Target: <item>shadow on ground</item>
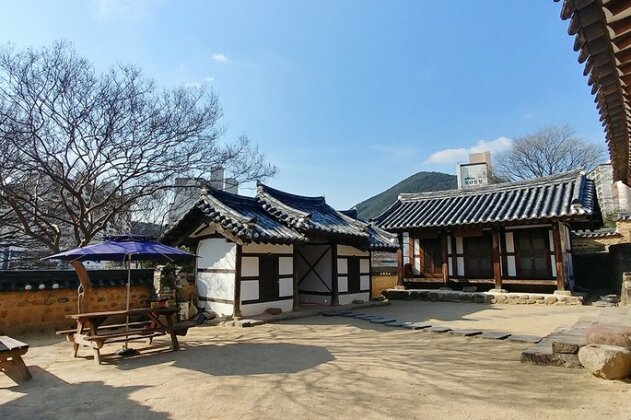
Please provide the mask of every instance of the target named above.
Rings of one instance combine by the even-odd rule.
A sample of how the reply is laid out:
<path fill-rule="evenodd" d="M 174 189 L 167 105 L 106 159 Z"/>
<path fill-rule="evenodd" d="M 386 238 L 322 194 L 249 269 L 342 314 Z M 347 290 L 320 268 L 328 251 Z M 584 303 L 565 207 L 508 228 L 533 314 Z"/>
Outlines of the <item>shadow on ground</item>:
<path fill-rule="evenodd" d="M 68 383 L 38 366 L 29 365 L 29 369 L 33 377 L 30 381 L 8 388 L 12 391 L 23 395 L 0 406 L 0 419 L 19 419 L 64 418 L 68 419 L 109 418 L 120 418 L 120 414 L 124 413 L 126 418 L 135 419 L 147 418 L 156 419 L 168 419 L 166 414 L 152 410 L 129 399 L 128 395 L 146 386 L 110 386 L 101 381 L 95 381 L 76 383 Z"/>

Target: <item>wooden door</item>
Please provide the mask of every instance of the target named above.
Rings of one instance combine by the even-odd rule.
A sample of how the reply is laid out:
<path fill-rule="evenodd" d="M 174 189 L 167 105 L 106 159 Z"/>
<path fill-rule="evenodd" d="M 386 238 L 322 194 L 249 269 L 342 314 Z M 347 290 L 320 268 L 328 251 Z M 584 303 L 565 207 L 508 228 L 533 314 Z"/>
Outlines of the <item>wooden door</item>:
<path fill-rule="evenodd" d="M 486 279 L 493 278 L 492 263 L 492 257 L 491 253 L 492 245 L 490 234 L 485 232 L 482 236 L 472 237 L 463 237 L 464 247 L 465 277 L 472 279 Z"/>
<path fill-rule="evenodd" d="M 516 273 L 518 278 L 527 279 L 548 279 L 552 277 L 550 258 L 550 248 L 548 231 L 544 229 L 525 229 L 514 231 L 516 256 Z"/>
<path fill-rule="evenodd" d="M 279 300 L 279 264 L 278 257 L 273 255 L 264 255 L 259 257 L 259 299 L 264 302 L 271 301 Z"/>

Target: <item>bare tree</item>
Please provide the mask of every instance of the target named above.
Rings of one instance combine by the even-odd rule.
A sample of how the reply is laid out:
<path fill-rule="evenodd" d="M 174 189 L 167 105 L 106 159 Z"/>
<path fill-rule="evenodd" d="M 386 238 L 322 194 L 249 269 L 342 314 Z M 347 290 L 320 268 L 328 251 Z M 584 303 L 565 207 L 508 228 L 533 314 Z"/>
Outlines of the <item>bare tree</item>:
<path fill-rule="evenodd" d="M 494 165 L 495 174 L 500 178 L 511 180 L 527 179 L 546 176 L 571 170 L 582 168 L 586 170 L 592 170 L 603 158 L 603 149 L 597 145 L 585 141 L 574 136 L 574 130 L 568 126 L 552 126 L 541 129 L 534 133 L 515 139 L 510 150 L 499 154 Z"/>
<path fill-rule="evenodd" d="M 231 143 L 223 140 L 224 129 L 218 122 L 223 113 L 213 92 L 200 88 L 159 89 L 154 82 L 142 76 L 140 69 L 120 64 L 100 74 L 92 64 L 77 54 L 72 45 L 59 41 L 46 48 L 17 50 L 10 45 L 0 49 L 0 218 L 5 231 L 14 234 L 18 231 L 52 251 L 58 251 L 61 247 L 86 245 L 97 235 L 125 221 L 130 222 L 146 204 L 147 200 L 160 199 L 175 186 L 175 177 L 208 178 L 212 167 L 222 166 L 229 175 L 243 182 L 274 175 L 276 168 L 265 162 L 264 156 L 243 136 Z"/>

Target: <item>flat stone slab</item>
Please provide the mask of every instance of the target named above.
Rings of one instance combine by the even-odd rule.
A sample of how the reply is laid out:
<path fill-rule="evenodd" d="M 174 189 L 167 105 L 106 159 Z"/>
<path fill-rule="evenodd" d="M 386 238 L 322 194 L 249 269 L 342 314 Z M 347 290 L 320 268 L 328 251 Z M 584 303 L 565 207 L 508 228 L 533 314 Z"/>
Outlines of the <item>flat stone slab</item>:
<path fill-rule="evenodd" d="M 524 343 L 531 343 L 535 344 L 540 342 L 542 339 L 542 337 L 531 335 L 511 335 L 506 339 L 509 341 Z"/>
<path fill-rule="evenodd" d="M 462 329 L 458 330 L 453 330 L 448 333 L 455 336 L 463 336 L 467 337 L 482 334 L 482 331 L 478 330 L 468 329 Z"/>
<path fill-rule="evenodd" d="M 407 323 L 403 326 L 406 328 L 415 330 L 424 329 L 432 327 L 431 324 L 426 323 L 422 322 L 417 322 L 413 323 Z"/>
<path fill-rule="evenodd" d="M 355 318 L 359 319 L 368 320 L 382 318 L 381 316 L 364 314 L 359 315 L 355 316 Z"/>
<path fill-rule="evenodd" d="M 436 333 L 445 333 L 451 331 L 451 328 L 440 326 L 434 326 L 426 329 L 428 331 Z"/>
<path fill-rule="evenodd" d="M 389 318 L 384 317 L 384 318 L 377 319 L 373 319 L 369 320 L 370 323 L 381 324 L 387 324 L 385 323 L 396 321 L 395 319 Z"/>
<path fill-rule="evenodd" d="M 352 311 L 347 311 L 341 310 L 343 311 L 332 311 L 323 313 L 322 315 L 328 317 L 336 316 L 340 316 L 352 313 Z"/>
<path fill-rule="evenodd" d="M 383 324 L 383 325 L 391 327 L 404 327 L 412 323 L 405 321 L 401 321 L 395 320 L 393 321 L 387 322 Z"/>
<path fill-rule="evenodd" d="M 511 335 L 510 333 L 500 332 L 494 332 L 490 331 L 492 332 L 485 332 L 477 336 L 478 337 L 485 339 L 496 340 L 501 340 L 505 339 Z"/>
<path fill-rule="evenodd" d="M 352 317 L 365 316 L 365 314 L 361 313 L 350 312 L 350 313 L 341 314 L 341 316 L 348 317 Z"/>

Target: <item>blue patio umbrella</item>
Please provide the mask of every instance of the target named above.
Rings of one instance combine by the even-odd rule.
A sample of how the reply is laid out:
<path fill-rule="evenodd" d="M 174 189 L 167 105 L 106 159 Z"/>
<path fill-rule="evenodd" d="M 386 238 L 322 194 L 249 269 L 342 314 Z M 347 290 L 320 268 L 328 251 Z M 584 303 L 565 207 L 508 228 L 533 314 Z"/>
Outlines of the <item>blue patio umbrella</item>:
<path fill-rule="evenodd" d="M 126 302 L 126 310 L 130 309 L 131 261 L 154 261 L 177 262 L 190 260 L 198 256 L 182 250 L 159 243 L 149 237 L 129 234 L 125 235 L 107 237 L 105 242 L 95 244 L 73 249 L 45 257 L 44 259 L 54 259 L 72 262 L 79 261 L 120 261 L 128 265 L 128 272 Z M 79 301 L 83 296 L 83 286 L 79 285 Z M 125 350 L 127 347 L 127 342 L 125 342 Z"/>

